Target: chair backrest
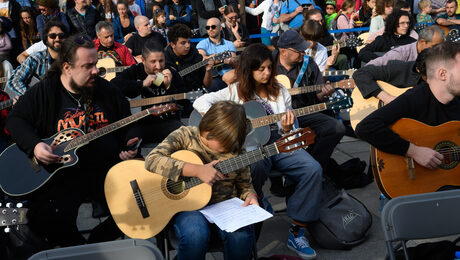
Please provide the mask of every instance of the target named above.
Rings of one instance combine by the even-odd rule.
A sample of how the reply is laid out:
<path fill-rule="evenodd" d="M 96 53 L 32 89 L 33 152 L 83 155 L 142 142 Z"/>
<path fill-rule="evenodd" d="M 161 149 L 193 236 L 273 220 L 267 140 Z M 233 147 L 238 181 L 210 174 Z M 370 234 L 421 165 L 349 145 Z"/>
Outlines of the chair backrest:
<path fill-rule="evenodd" d="M 382 212 L 381 220 L 386 242 L 390 242 L 400 240 L 425 239 L 460 234 L 460 190 L 445 191 L 405 196 L 398 197 L 391 200 L 386 204 Z"/>
<path fill-rule="evenodd" d="M 28 260 L 56 259 L 69 260 L 83 259 L 88 260 L 104 260 L 108 259 L 115 260 L 129 259 L 142 260 L 160 260 L 164 259 L 161 253 L 157 247 L 149 241 L 140 239 L 128 239 L 124 240 L 119 240 L 115 241 L 92 244 L 46 250 L 33 255 Z"/>

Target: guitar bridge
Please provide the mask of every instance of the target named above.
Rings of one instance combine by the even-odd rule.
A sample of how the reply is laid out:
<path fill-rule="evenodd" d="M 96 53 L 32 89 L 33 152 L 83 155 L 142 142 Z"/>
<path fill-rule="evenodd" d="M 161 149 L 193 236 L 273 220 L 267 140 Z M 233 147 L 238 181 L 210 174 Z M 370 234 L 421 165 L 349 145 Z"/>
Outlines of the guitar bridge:
<path fill-rule="evenodd" d="M 130 182 L 133 192 L 134 198 L 135 198 L 140 211 L 143 218 L 146 218 L 150 216 L 147 208 L 142 194 L 140 190 L 136 179 Z"/>
<path fill-rule="evenodd" d="M 410 180 L 414 180 L 416 179 L 415 170 L 415 166 L 413 158 L 406 157 L 408 158 L 406 158 L 408 167 L 409 174 L 409 178 Z"/>

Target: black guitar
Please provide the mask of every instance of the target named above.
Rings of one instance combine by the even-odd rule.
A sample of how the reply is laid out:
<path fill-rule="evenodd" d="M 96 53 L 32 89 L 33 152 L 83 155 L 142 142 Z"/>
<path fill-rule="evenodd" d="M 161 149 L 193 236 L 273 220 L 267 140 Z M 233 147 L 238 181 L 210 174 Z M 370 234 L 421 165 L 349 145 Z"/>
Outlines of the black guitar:
<path fill-rule="evenodd" d="M 82 130 L 75 128 L 68 128 L 57 133 L 51 137 L 43 140 L 46 144 L 50 145 L 54 154 L 60 156 L 58 163 L 49 165 L 45 165 L 38 161 L 35 157 L 30 158 L 15 144 L 10 146 L 0 154 L 0 164 L 2 167 L 2 172 L 0 175 L 0 185 L 2 190 L 7 194 L 13 196 L 25 195 L 39 188 L 43 185 L 57 172 L 61 169 L 75 165 L 78 161 L 78 157 L 76 154 L 77 149 L 96 139 L 121 128 L 129 124 L 149 115 L 160 115 L 172 111 L 179 110 L 174 104 L 165 104 L 147 109 L 89 133 L 85 135 Z"/>
<path fill-rule="evenodd" d="M 250 101 L 243 104 L 244 106 L 248 122 L 248 132 L 244 146 L 246 147 L 264 145 L 269 141 L 271 129 L 269 125 L 281 121 L 281 117 L 286 113 L 267 115 L 263 105 L 256 101 Z M 292 111 L 296 117 L 303 116 L 326 110 L 335 110 L 349 108 L 353 105 L 352 99 L 346 96 L 335 100 L 310 106 L 300 108 L 292 110 Z M 189 120 L 189 125 L 198 126 L 202 116 L 196 109 L 191 114 Z"/>

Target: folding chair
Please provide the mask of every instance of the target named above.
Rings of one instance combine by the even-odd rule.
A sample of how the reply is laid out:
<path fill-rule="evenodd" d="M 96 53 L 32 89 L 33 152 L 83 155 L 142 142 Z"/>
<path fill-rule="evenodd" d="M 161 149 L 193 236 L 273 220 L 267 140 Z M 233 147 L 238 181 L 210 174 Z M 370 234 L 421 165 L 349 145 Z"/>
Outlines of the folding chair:
<path fill-rule="evenodd" d="M 404 252 L 405 258 L 409 260 L 406 244 L 407 240 L 434 238 L 452 235 L 456 234 L 460 234 L 460 190 L 450 190 L 431 193 L 403 196 L 392 199 L 385 206 L 382 212 L 381 218 L 382 226 L 384 232 L 387 249 L 391 260 L 395 260 L 395 255 L 393 246 L 393 242 L 401 241 Z"/>
<path fill-rule="evenodd" d="M 133 259 L 138 260 L 160 260 L 164 259 L 161 253 L 157 247 L 149 241 L 140 239 L 127 239 L 125 240 L 120 240 L 77 246 L 52 249 L 39 252 L 30 257 L 29 260 L 59 259 L 62 260 L 78 260 L 82 259 L 89 260 L 104 260 L 108 259 L 115 260 Z"/>

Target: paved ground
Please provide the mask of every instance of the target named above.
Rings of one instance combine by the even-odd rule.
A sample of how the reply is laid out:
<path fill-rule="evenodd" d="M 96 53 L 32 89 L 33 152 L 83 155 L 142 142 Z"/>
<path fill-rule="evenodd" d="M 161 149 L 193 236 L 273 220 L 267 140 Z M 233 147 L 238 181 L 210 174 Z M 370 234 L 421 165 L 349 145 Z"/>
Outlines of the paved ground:
<path fill-rule="evenodd" d="M 322 249 L 312 241 L 311 242 L 318 255 L 317 259 L 385 259 L 386 251 L 380 224 L 380 213 L 379 209 L 380 203 L 378 198 L 380 194 L 374 182 L 363 188 L 347 191 L 363 202 L 372 214 L 373 218 L 373 223 L 366 241 L 360 245 L 350 250 L 345 251 L 339 250 L 330 250 Z M 257 244 L 259 257 L 266 256 L 270 256 L 275 254 L 294 255 L 296 254 L 290 250 L 285 246 L 288 234 L 288 229 L 290 225 L 290 220 L 285 213 L 276 213 L 274 217 L 266 221 L 263 226 L 262 232 Z M 344 137 L 333 153 L 333 157 L 339 164 L 351 158 L 358 157 L 368 163 L 369 157 L 369 145 L 359 139 L 348 137 Z M 100 220 L 91 218 L 91 206 L 86 204 L 81 207 L 78 221 L 80 229 L 87 229 L 97 224 Z M 270 195 L 269 199 L 276 210 L 285 207 L 284 199 Z M 208 253 L 207 259 L 223 259 L 222 253 Z M 265 186 L 267 190 L 266 194 L 270 194 L 268 191 L 268 185 Z M 176 254 L 172 251 L 172 255 Z"/>

